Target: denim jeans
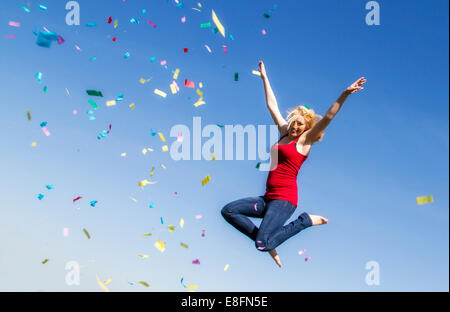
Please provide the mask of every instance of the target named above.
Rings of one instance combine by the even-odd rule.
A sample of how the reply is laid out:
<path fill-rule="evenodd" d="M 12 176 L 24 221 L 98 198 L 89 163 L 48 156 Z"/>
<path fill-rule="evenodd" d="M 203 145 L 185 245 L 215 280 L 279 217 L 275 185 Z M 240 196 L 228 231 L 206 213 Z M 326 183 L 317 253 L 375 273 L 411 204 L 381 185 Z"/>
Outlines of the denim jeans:
<path fill-rule="evenodd" d="M 288 224 L 284 225 L 287 220 L 292 216 L 296 208 L 293 204 L 287 201 L 277 199 L 267 200 L 261 195 L 256 197 L 249 197 L 234 201 L 225 205 L 221 211 L 223 218 L 241 232 L 246 235 L 255 242 L 255 247 L 261 251 L 269 251 L 275 248 L 288 239 L 306 228 L 312 226 L 312 221 L 307 213 L 303 213 L 295 220 Z M 247 217 L 263 218 L 259 228 Z"/>

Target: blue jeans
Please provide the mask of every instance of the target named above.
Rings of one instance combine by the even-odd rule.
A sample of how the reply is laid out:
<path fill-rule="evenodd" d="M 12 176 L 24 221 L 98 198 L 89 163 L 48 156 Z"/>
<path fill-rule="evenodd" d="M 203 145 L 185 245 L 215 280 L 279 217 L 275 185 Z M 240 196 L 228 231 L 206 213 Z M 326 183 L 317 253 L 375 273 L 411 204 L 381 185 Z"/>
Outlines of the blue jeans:
<path fill-rule="evenodd" d="M 293 204 L 287 201 L 277 199 L 267 200 L 262 196 L 256 197 L 249 197 L 234 201 L 225 205 L 221 211 L 223 218 L 241 232 L 246 235 L 255 242 L 256 248 L 261 251 L 269 251 L 275 248 L 288 239 L 306 228 L 312 226 L 312 221 L 307 213 L 303 213 L 295 220 L 286 225 L 283 224 L 292 216 L 296 208 Z M 263 218 L 259 228 L 247 217 Z"/>

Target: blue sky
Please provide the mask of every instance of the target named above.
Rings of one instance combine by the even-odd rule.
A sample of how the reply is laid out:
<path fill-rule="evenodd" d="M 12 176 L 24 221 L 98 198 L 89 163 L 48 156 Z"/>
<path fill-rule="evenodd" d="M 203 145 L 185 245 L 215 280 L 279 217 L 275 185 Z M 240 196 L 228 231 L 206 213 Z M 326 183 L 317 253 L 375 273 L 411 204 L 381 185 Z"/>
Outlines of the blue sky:
<path fill-rule="evenodd" d="M 1 151 L 0 228 L 2 247 L 0 262 L 0 291 L 102 291 L 95 278 L 112 281 L 107 286 L 112 291 L 187 291 L 180 283 L 199 285 L 197 291 L 448 291 L 449 237 L 448 9 L 448 1 L 379 1 L 381 26 L 365 25 L 366 1 L 206 1 L 183 1 L 184 7 L 177 7 L 175 1 L 104 0 L 100 1 L 80 0 L 81 26 L 66 26 L 65 1 L 28 1 L 7 0 L 0 11 L 0 93 Z M 262 81 L 251 73 L 263 59 L 282 114 L 299 104 L 306 104 L 322 115 L 348 85 L 363 75 L 367 80 L 364 90 L 351 96 L 327 129 L 323 141 L 315 145 L 299 174 L 299 205 L 292 219 L 304 211 L 329 218 L 329 225 L 307 229 L 277 248 L 284 266 L 280 270 L 268 254 L 257 251 L 252 242 L 224 221 L 219 211 L 227 203 L 244 197 L 263 195 L 267 172 L 255 170 L 256 160 L 197 160 L 175 161 L 161 150 L 162 141 L 150 131 L 162 131 L 169 145 L 177 139 L 169 136 L 171 127 L 180 123 L 192 129 L 193 116 L 202 117 L 202 125 L 272 125 L 272 120 L 266 108 Z M 65 38 L 65 44 L 54 43 L 50 49 L 37 46 L 33 30 L 47 28 Z M 80 286 L 67 286 L 65 264 L 74 260 L 81 264 Z M 380 286 L 367 286 L 365 281 L 367 261 L 377 261 L 380 266 Z M 226 30 L 226 38 L 199 24 L 212 22 L 211 10 L 215 11 Z M 198 97 L 194 89 L 184 87 L 183 79 L 202 83 L 205 105 L 193 107 Z M 180 92 L 172 96 L 169 87 L 174 69 L 180 68 Z M 89 99 L 97 101 L 96 120 L 88 120 Z M 415 197 L 432 195 L 435 202 L 418 206 Z M 167 243 L 164 254 L 152 246 L 158 238 Z M 87 89 L 101 90 L 104 98 L 88 97 Z M 121 94 L 124 100 L 109 108 L 105 103 Z M 111 134 L 99 141 L 96 136 L 112 124 Z M 136 183 L 144 179 L 158 182 L 141 189 Z M 169 93 L 165 99 L 153 93 L 155 87 Z M 39 123 L 46 121 L 50 136 L 44 136 Z M 116 29 L 106 22 L 109 16 L 119 21 Z M 209 173 L 212 181 L 202 187 L 201 180 Z M 81 230 L 85 227 L 92 236 L 89 241 Z M 20 28 L 9 26 L 9 21 L 21 22 Z M 146 280 L 150 287 L 130 283 Z M 276 5 L 269 19 L 262 16 Z M 42 85 L 34 76 L 42 71 Z M 69 228 L 69 237 L 62 236 L 63 228 Z M 143 148 L 153 148 L 155 152 L 141 153 Z M 168 224 L 177 226 L 172 233 L 167 230 Z M 20 8 L 30 2 L 29 13 Z M 32 119 L 28 122 L 25 110 L 30 110 Z M 47 6 L 46 12 L 38 9 L 39 4 Z M 99 201 L 95 207 L 88 205 L 91 200 Z M 180 217 L 186 221 L 182 229 L 179 225 Z M 239 72 L 239 81 L 234 81 L 234 72 Z M 200 259 L 200 265 L 191 264 L 193 259 Z M 188 249 L 180 247 L 180 241 L 189 245 Z M 46 195 L 41 201 L 36 198 L 39 193 Z M 96 23 L 96 27 L 85 27 L 86 23 Z M 158 63 L 167 60 L 167 69 Z M 141 85 L 140 78 L 151 80 Z M 130 23 L 131 17 L 141 22 Z"/>

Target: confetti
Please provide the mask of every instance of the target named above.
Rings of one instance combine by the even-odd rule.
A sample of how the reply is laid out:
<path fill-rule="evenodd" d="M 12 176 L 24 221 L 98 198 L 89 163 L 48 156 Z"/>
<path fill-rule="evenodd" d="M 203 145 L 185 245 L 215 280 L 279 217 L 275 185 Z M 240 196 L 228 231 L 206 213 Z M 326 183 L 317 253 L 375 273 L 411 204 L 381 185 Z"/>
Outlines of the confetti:
<path fill-rule="evenodd" d="M 432 203 L 434 201 L 432 195 L 427 196 L 419 197 L 416 198 L 418 206 L 419 205 L 425 204 L 428 203 Z"/>
<path fill-rule="evenodd" d="M 203 28 L 210 28 L 211 27 L 211 23 L 209 22 L 205 23 L 200 24 L 200 27 Z"/>
<path fill-rule="evenodd" d="M 149 234 L 142 234 L 143 237 L 147 237 L 152 235 L 152 233 L 147 233 Z"/>
<path fill-rule="evenodd" d="M 129 105 L 130 109 L 134 109 L 135 108 L 135 104 L 133 103 Z"/>
<path fill-rule="evenodd" d="M 106 104 L 108 106 L 115 106 L 116 105 L 116 101 L 114 100 L 110 100 L 112 101 L 107 101 Z"/>
<path fill-rule="evenodd" d="M 201 236 L 204 237 L 205 237 L 205 230 L 202 230 Z"/>
<path fill-rule="evenodd" d="M 195 83 L 191 81 L 185 80 L 185 86 L 191 88 L 195 88 Z"/>
<path fill-rule="evenodd" d="M 113 280 L 109 279 L 103 283 L 106 285 L 108 284 Z"/>
<path fill-rule="evenodd" d="M 196 285 L 187 285 L 186 288 L 189 289 L 193 289 L 191 290 L 196 289 L 199 287 Z"/>
<path fill-rule="evenodd" d="M 73 199 L 73 203 L 74 203 L 83 197 L 79 196 L 77 198 Z"/>
<path fill-rule="evenodd" d="M 96 104 L 93 100 L 89 99 L 88 101 L 91 106 L 94 110 L 98 109 L 98 104 Z"/>
<path fill-rule="evenodd" d="M 199 259 L 196 259 L 192 261 L 192 264 L 200 264 L 200 263 Z"/>
<path fill-rule="evenodd" d="M 197 219 L 197 220 L 202 218 L 202 215 L 198 215 L 194 217 Z"/>
<path fill-rule="evenodd" d="M 54 186 L 49 184 L 50 185 L 46 185 L 46 188 L 49 190 L 54 189 Z"/>
<path fill-rule="evenodd" d="M 163 224 L 163 218 L 162 217 L 160 218 L 161 224 Z"/>
<path fill-rule="evenodd" d="M 180 245 L 181 246 L 185 248 L 188 248 L 188 245 L 181 242 Z"/>
<path fill-rule="evenodd" d="M 103 96 L 101 91 L 91 90 L 86 90 L 86 92 L 88 95 L 95 96 L 103 97 Z"/>
<path fill-rule="evenodd" d="M 69 228 L 63 228 L 63 236 L 66 237 L 69 235 Z"/>
<path fill-rule="evenodd" d="M 91 237 L 87 230 L 83 228 L 83 231 L 89 240 Z"/>
<path fill-rule="evenodd" d="M 259 76 L 261 76 L 261 73 L 259 71 L 253 70 L 252 69 L 252 74 Z"/>
<path fill-rule="evenodd" d="M 160 252 L 164 252 L 166 243 L 162 241 L 159 238 L 157 242 L 156 241 L 154 245 Z"/>
<path fill-rule="evenodd" d="M 183 48 L 184 53 L 187 53 L 188 52 L 188 48 Z"/>
<path fill-rule="evenodd" d="M 164 60 L 160 62 L 160 65 L 163 66 L 167 64 L 167 62 L 168 61 Z"/>
<path fill-rule="evenodd" d="M 177 79 L 180 72 L 181 71 L 177 68 L 175 71 L 174 76 L 173 74 L 173 79 Z"/>
<path fill-rule="evenodd" d="M 153 27 L 155 28 L 158 26 L 151 21 L 148 21 L 148 24 Z"/>
<path fill-rule="evenodd" d="M 149 287 L 150 286 L 147 282 L 143 281 L 139 281 L 138 283 L 145 286 L 145 287 Z"/>
<path fill-rule="evenodd" d="M 34 147 L 35 147 L 37 143 L 36 142 L 32 142 L 31 146 Z"/>
<path fill-rule="evenodd" d="M 262 35 L 266 35 L 266 30 L 264 29 L 262 29 Z"/>
<path fill-rule="evenodd" d="M 220 22 L 213 9 L 212 12 L 212 17 L 213 21 L 222 35 L 224 38 L 225 36 L 225 30 L 223 26 Z"/>
<path fill-rule="evenodd" d="M 137 255 L 141 258 L 147 258 L 150 256 L 142 254 L 141 254 Z"/>
<path fill-rule="evenodd" d="M 302 249 L 304 250 L 301 250 L 297 253 L 300 255 L 301 255 L 306 252 L 306 249 Z"/>
<path fill-rule="evenodd" d="M 163 152 L 167 152 L 168 151 L 168 147 L 169 146 L 166 145 L 162 146 L 162 150 Z"/>
<path fill-rule="evenodd" d="M 256 166 L 257 169 L 259 169 L 261 164 L 261 162 L 258 162 Z"/>
<path fill-rule="evenodd" d="M 154 173 L 155 167 L 152 167 L 152 169 L 150 173 L 150 177 L 152 177 Z"/>
<path fill-rule="evenodd" d="M 303 260 L 306 262 L 311 260 L 311 258 L 309 257 L 307 257 Z"/>
<path fill-rule="evenodd" d="M 26 111 L 27 115 L 27 119 L 30 121 L 31 121 L 31 117 L 30 112 L 29 110 Z"/>
<path fill-rule="evenodd" d="M 155 94 L 160 95 L 160 96 L 165 98 L 167 95 L 166 93 L 157 89 L 155 89 L 154 92 Z"/>
<path fill-rule="evenodd" d="M 50 259 L 45 259 L 40 263 L 44 264 L 48 262 L 49 260 Z"/>
<path fill-rule="evenodd" d="M 186 18 L 184 15 L 181 19 L 181 22 L 184 23 L 186 22 Z"/>
<path fill-rule="evenodd" d="M 21 23 L 20 25 L 20 22 L 9 21 L 8 25 L 12 26 L 13 27 L 20 27 Z"/>
<path fill-rule="evenodd" d="M 209 174 L 202 180 L 202 186 L 203 186 L 211 180 L 211 178 Z"/>
<path fill-rule="evenodd" d="M 173 232 L 175 230 L 175 226 L 171 225 L 168 226 L 168 231 L 171 232 Z"/>
<path fill-rule="evenodd" d="M 166 142 L 166 141 L 162 133 L 160 132 L 158 132 L 158 136 L 159 135 L 161 140 L 163 141 L 161 142 Z"/>
<path fill-rule="evenodd" d="M 255 203 L 254 208 L 256 212 L 257 210 L 257 203 Z"/>
<path fill-rule="evenodd" d="M 237 81 L 238 81 L 239 74 L 236 72 L 234 75 L 234 80 Z"/>
<path fill-rule="evenodd" d="M 226 264 L 224 268 L 224 271 L 227 271 L 229 267 L 229 264 Z"/>
<path fill-rule="evenodd" d="M 50 133 L 46 127 L 42 127 L 42 130 L 46 136 L 50 136 Z"/>
<path fill-rule="evenodd" d="M 179 224 L 182 229 L 184 225 L 184 219 L 181 218 Z"/>
<path fill-rule="evenodd" d="M 92 201 L 91 200 L 90 204 L 92 207 L 96 207 L 94 206 L 96 205 L 98 201 L 96 200 Z"/>
<path fill-rule="evenodd" d="M 152 201 L 149 206 L 149 208 L 154 208 L 154 204 Z"/>
<path fill-rule="evenodd" d="M 101 281 L 97 275 L 96 277 L 98 284 L 105 292 L 109 292 L 109 290 Z"/>
<path fill-rule="evenodd" d="M 38 195 L 38 199 L 41 200 L 44 198 L 44 195 L 40 193 Z"/>
<path fill-rule="evenodd" d="M 126 59 L 130 57 L 130 53 L 128 52 L 126 52 L 124 56 L 125 60 Z"/>

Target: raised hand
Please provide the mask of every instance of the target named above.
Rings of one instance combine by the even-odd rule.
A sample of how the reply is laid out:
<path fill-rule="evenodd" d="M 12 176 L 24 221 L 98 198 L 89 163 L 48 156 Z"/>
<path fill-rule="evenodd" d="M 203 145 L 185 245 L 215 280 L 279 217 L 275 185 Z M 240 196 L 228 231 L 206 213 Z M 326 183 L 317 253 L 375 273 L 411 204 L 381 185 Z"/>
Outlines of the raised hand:
<path fill-rule="evenodd" d="M 352 94 L 360 90 L 365 89 L 361 86 L 366 82 L 366 79 L 363 77 L 361 77 L 347 88 L 346 91 L 347 93 Z"/>

